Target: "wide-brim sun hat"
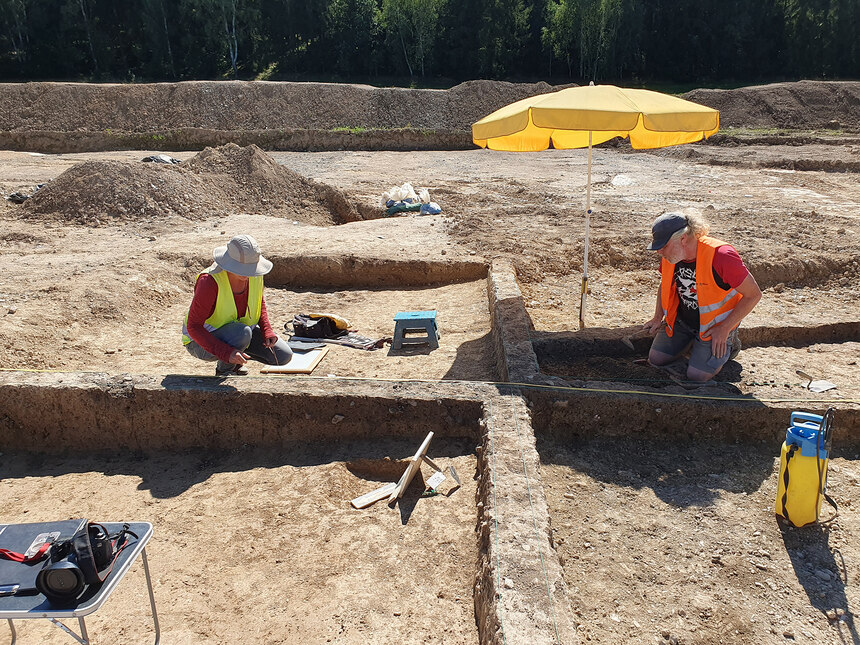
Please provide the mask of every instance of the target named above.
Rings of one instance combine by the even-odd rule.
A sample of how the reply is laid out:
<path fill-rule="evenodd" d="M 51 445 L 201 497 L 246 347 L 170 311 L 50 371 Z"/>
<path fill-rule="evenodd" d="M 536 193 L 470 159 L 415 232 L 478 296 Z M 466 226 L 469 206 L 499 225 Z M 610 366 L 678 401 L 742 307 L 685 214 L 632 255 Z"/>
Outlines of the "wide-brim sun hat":
<path fill-rule="evenodd" d="M 257 277 L 269 273 L 273 267 L 272 263 L 261 255 L 260 248 L 256 240 L 251 235 L 240 235 L 232 238 L 227 245 L 215 248 L 213 254 L 216 264 L 222 269 L 240 276 L 251 277 Z"/>
<path fill-rule="evenodd" d="M 681 213 L 673 212 L 669 212 L 661 215 L 654 221 L 652 228 L 652 240 L 646 250 L 657 251 L 664 247 L 675 233 L 687 227 L 688 223 L 687 217 Z"/>

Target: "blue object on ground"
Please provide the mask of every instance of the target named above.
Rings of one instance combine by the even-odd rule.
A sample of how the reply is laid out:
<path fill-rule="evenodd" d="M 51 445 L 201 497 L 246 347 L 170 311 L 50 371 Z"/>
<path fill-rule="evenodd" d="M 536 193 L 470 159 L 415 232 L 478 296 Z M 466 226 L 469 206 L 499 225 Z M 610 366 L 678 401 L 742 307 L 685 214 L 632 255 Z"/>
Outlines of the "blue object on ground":
<path fill-rule="evenodd" d="M 795 411 L 791 415 L 790 420 L 791 424 L 786 433 L 786 445 L 796 444 L 800 447 L 801 455 L 807 457 L 815 457 L 818 450 L 820 460 L 825 460 L 829 457 L 824 442 L 824 437 L 819 437 L 823 416 L 815 414 Z"/>
<path fill-rule="evenodd" d="M 410 345 L 427 344 L 432 349 L 438 348 L 438 341 L 441 336 L 439 332 L 436 320 L 437 311 L 432 309 L 427 311 L 417 311 L 399 312 L 394 316 L 395 328 L 392 343 L 392 349 L 396 350 L 402 348 L 404 344 Z M 420 333 L 424 335 L 416 336 L 407 336 L 407 333 Z"/>

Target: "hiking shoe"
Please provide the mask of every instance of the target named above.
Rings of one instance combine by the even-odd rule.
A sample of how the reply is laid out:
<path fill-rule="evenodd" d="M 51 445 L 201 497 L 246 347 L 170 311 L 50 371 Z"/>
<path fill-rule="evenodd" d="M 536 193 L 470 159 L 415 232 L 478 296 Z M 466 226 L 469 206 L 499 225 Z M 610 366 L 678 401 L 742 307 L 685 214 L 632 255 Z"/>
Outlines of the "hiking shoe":
<path fill-rule="evenodd" d="M 225 364 L 219 361 L 216 367 L 216 377 L 237 376 L 241 376 L 248 375 L 249 371 L 245 366 L 231 363 Z"/>
<path fill-rule="evenodd" d="M 732 340 L 731 352 L 730 350 L 729 360 L 735 360 L 742 348 L 741 342 L 738 335 L 735 332 L 735 336 Z"/>

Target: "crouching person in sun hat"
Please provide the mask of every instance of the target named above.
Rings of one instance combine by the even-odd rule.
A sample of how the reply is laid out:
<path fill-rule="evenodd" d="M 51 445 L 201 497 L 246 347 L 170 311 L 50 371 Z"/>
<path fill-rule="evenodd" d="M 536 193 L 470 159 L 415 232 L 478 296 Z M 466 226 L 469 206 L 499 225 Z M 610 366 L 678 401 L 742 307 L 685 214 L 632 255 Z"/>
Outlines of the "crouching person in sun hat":
<path fill-rule="evenodd" d="M 197 275 L 192 302 L 182 330 L 182 340 L 188 352 L 194 357 L 207 361 L 217 361 L 216 376 L 247 375 L 246 362 L 251 359 L 270 365 L 284 365 L 290 361 L 293 353 L 286 342 L 278 337 L 269 323 L 263 291 L 263 276 L 272 270 L 272 263 L 261 255 L 257 241 L 249 235 L 239 235 L 231 239 L 227 245 L 213 249 L 215 263 Z"/>
<path fill-rule="evenodd" d="M 751 312 L 761 298 L 762 292 L 735 249 L 727 243 L 708 236 L 709 226 L 699 213 L 684 214 L 671 212 L 658 216 L 652 227 L 652 242 L 647 248 L 661 255 L 661 283 L 658 290 L 654 317 L 643 326 L 655 336 L 649 355 L 649 362 L 656 366 L 666 365 L 674 361 L 692 344 L 687 373 L 688 380 L 704 382 L 714 377 L 726 363 L 740 351 L 737 329 L 742 320 Z"/>

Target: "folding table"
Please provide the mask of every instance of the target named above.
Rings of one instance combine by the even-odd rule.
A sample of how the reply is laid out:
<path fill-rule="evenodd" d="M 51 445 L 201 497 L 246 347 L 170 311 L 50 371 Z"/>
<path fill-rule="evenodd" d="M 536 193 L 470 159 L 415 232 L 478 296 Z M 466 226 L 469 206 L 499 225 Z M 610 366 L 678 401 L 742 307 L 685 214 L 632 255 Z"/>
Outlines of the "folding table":
<path fill-rule="evenodd" d="M 102 523 L 110 534 L 117 533 L 126 523 L 137 536 L 120 554 L 114 564 L 113 569 L 102 585 L 96 587 L 89 585 L 75 605 L 60 607 L 53 606 L 43 594 L 0 596 L 0 620 L 7 619 L 11 631 L 12 639 L 11 644 L 15 644 L 17 636 L 13 620 L 28 619 L 46 619 L 64 631 L 82 645 L 91 645 L 83 617 L 98 611 L 131 567 L 139 554 L 142 558 L 155 630 L 155 645 L 159 643 L 160 633 L 150 573 L 145 548 L 153 533 L 152 524 L 148 522 Z M 47 533 L 59 528 L 64 522 L 45 522 L 25 525 L 32 528 L 33 537 L 40 533 Z M 12 546 L 25 550 L 28 545 L 4 545 L 3 529 L 19 528 L 23 525 L 0 525 L 0 546 Z M 78 618 L 80 636 L 60 621 L 60 619 Z"/>

